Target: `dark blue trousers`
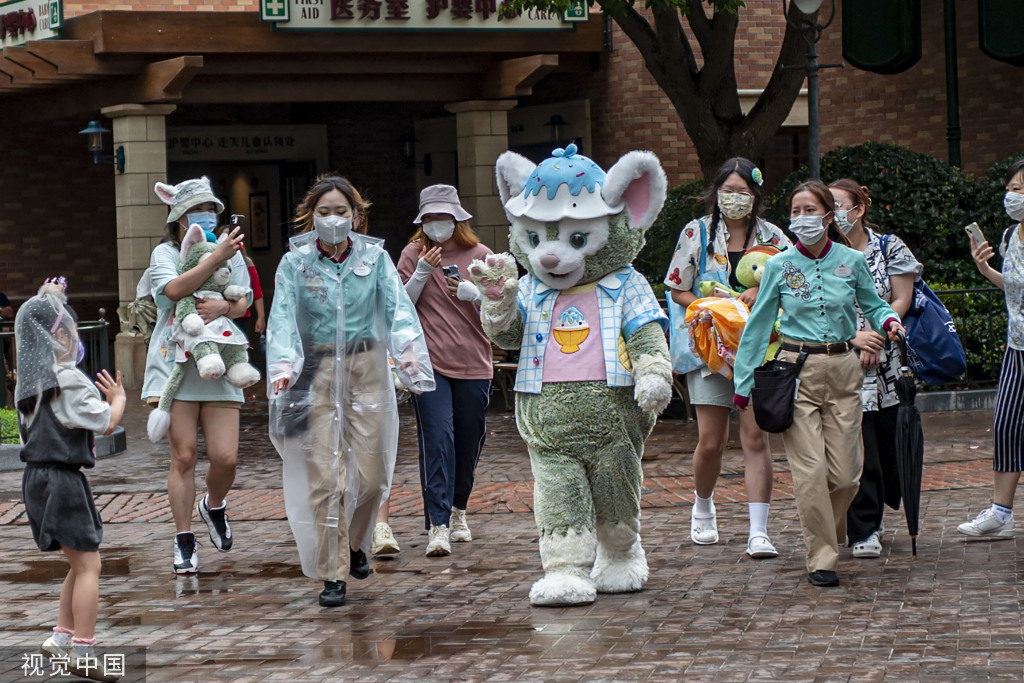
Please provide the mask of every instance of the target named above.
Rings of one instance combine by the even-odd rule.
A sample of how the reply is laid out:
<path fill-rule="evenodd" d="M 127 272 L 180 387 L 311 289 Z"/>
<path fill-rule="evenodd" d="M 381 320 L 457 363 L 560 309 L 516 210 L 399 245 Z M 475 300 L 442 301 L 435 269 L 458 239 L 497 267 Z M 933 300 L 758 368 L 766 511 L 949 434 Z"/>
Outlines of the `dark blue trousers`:
<path fill-rule="evenodd" d="M 448 525 L 452 507 L 465 509 L 474 484 L 475 472 L 486 434 L 486 411 L 489 401 L 491 380 L 465 380 L 446 377 L 435 371 L 436 390 L 412 396 L 418 426 L 419 460 L 422 496 L 424 500 L 425 528 L 429 530 L 431 525 Z"/>

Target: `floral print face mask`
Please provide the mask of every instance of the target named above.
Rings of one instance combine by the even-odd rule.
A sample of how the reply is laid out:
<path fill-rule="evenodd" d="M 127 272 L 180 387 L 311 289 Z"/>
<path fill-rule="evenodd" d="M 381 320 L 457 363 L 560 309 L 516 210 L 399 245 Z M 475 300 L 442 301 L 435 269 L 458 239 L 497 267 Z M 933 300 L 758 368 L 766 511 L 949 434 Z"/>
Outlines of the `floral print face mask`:
<path fill-rule="evenodd" d="M 717 196 L 717 200 L 718 206 L 724 216 L 730 219 L 739 219 L 749 215 L 752 211 L 754 200 L 753 195 L 744 193 L 734 193 L 722 191 L 718 191 Z"/>

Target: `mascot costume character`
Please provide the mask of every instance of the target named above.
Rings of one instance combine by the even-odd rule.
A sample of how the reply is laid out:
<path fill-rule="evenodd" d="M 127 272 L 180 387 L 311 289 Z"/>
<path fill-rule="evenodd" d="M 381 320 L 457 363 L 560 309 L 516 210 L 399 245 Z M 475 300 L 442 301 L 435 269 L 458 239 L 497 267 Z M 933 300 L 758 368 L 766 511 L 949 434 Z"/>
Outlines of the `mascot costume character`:
<path fill-rule="evenodd" d="M 606 173 L 571 144 L 538 165 L 513 152 L 502 153 L 496 164 L 497 185 L 510 225 L 510 254 L 496 254 L 471 264 L 470 275 L 482 293 L 481 318 L 485 332 L 500 348 L 521 350 L 515 384 L 517 426 L 529 449 L 534 480 L 534 505 L 544 577 L 531 586 L 530 602 L 538 606 L 582 605 L 594 602 L 597 593 L 638 592 L 648 579 L 648 566 L 639 535 L 643 444 L 672 395 L 671 365 L 665 335 L 668 321 L 645 278 L 629 265 L 645 243 L 644 234 L 658 216 L 666 196 L 666 178 L 657 158 L 649 152 L 629 152 Z M 528 273 L 517 280 L 516 259 Z"/>

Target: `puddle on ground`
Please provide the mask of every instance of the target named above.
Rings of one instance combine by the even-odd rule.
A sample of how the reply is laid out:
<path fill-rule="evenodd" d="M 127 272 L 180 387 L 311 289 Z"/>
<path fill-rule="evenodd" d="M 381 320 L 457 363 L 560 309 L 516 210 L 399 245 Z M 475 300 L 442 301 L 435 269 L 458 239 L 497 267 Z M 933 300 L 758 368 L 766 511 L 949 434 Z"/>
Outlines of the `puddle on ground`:
<path fill-rule="evenodd" d="M 61 559 L 43 560 L 23 562 L 26 568 L 16 572 L 0 572 L 0 581 L 31 583 L 39 583 L 65 578 L 69 570 L 69 563 L 61 555 Z M 101 577 L 114 576 L 124 576 L 130 574 L 129 556 L 108 556 L 101 553 L 102 563 Z"/>

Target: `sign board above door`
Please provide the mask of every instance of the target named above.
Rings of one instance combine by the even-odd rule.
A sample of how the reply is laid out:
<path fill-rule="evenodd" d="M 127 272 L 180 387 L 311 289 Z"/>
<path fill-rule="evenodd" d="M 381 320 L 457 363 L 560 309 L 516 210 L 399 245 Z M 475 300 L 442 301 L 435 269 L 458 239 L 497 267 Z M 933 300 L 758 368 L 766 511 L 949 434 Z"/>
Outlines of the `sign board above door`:
<path fill-rule="evenodd" d="M 260 0 L 260 20 L 274 23 L 274 29 L 298 30 L 359 31 L 375 30 L 394 31 L 449 31 L 453 30 L 488 31 L 547 31 L 572 30 L 574 23 L 585 21 L 590 17 L 586 0 L 572 0 L 565 14 L 540 12 L 535 10 L 516 18 L 499 20 L 498 13 L 502 0 Z"/>

